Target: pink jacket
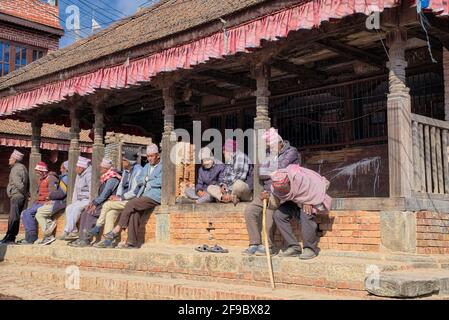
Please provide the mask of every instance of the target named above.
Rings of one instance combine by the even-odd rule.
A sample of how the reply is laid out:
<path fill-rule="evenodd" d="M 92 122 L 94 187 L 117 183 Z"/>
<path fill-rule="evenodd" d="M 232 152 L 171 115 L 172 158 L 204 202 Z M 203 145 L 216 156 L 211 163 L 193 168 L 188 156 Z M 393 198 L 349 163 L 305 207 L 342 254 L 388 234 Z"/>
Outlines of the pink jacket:
<path fill-rule="evenodd" d="M 281 204 L 290 201 L 294 202 L 300 207 L 305 204 L 314 206 L 314 214 L 318 211 L 316 207 L 322 205 L 324 206 L 326 210 L 330 210 L 331 206 L 332 198 L 326 194 L 329 185 L 329 181 L 324 177 L 312 170 L 301 167 L 297 164 L 293 164 L 284 169 L 280 169 L 279 171 L 283 171 L 287 173 L 290 181 L 290 186 L 291 188 L 289 193 L 285 195 L 279 195 L 274 192 L 273 187 L 271 187 L 272 193 L 280 200 Z"/>

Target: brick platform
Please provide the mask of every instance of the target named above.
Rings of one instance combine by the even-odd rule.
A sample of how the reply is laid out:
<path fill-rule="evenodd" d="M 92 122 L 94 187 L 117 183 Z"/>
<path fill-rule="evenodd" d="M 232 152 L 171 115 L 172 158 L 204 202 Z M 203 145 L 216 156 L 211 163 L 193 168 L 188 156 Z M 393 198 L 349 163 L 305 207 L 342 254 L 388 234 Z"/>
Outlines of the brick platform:
<path fill-rule="evenodd" d="M 243 214 L 246 204 L 242 203 L 237 206 L 220 204 L 190 205 L 181 205 L 165 208 L 159 207 L 151 214 L 147 214 L 145 223 L 140 232 L 141 241 L 148 243 L 162 242 L 176 245 L 193 244 L 197 245 L 204 244 L 213 245 L 218 243 L 223 246 L 247 246 L 249 241 Z M 381 252 L 386 250 L 382 245 L 381 229 L 381 215 L 379 211 L 334 210 L 327 215 L 319 215 L 317 219 L 320 238 L 319 249 L 330 250 L 368 252 Z M 423 211 L 416 213 L 416 253 L 423 254 L 449 254 L 449 214 Z M 166 223 L 167 239 L 161 241 L 157 236 L 158 228 L 157 219 L 159 215 L 163 216 L 165 212 L 169 212 Z M 5 233 L 7 226 L 7 217 L 3 215 L 0 219 L 0 233 Z M 64 223 L 64 215 L 58 217 L 57 235 L 62 234 Z M 293 220 L 293 229 L 298 239 L 301 239 L 299 222 Z M 280 248 L 284 248 L 284 243 L 278 231 L 275 235 L 275 243 Z M 123 233 L 124 239 L 126 241 L 126 233 Z M 23 233 L 23 225 L 20 232 Z"/>
<path fill-rule="evenodd" d="M 449 257 L 438 256 L 402 255 L 329 251 L 323 250 L 318 258 L 308 261 L 301 261 L 296 258 L 285 258 L 273 257 L 273 266 L 277 290 L 273 293 L 269 287 L 269 279 L 265 257 L 247 257 L 240 254 L 241 248 L 229 247 L 231 253 L 225 254 L 199 253 L 193 250 L 193 246 L 177 246 L 147 245 L 138 250 L 103 249 L 89 248 L 71 248 L 63 242 L 58 241 L 51 246 L 0 246 L 0 272 L 7 274 L 14 270 L 15 274 L 36 283 L 52 283 L 61 289 L 67 276 L 65 272 L 67 267 L 79 269 L 81 277 L 80 288 L 83 292 L 106 295 L 110 297 L 133 299 L 294 299 L 357 298 L 372 298 L 365 290 L 365 279 L 370 269 L 380 272 L 427 270 L 421 268 L 430 268 L 444 270 L 449 268 Z"/>

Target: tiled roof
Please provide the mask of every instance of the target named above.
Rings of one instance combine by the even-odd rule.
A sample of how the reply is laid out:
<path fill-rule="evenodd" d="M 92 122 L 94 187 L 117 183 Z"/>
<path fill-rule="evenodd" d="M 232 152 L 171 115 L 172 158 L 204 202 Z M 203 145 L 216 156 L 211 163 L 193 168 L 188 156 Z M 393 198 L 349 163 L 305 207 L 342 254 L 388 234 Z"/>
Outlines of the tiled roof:
<path fill-rule="evenodd" d="M 18 121 L 16 120 L 7 119 L 5 120 L 0 120 L 0 134 L 4 134 L 24 136 L 31 136 L 32 132 L 31 125 L 30 123 Z M 70 129 L 66 127 L 58 125 L 50 124 L 43 124 L 41 136 L 45 138 L 60 140 L 70 140 Z M 88 143 L 92 143 L 92 141 L 89 137 L 89 130 L 81 130 L 80 135 L 80 142 Z"/>
<path fill-rule="evenodd" d="M 39 78 L 60 73 L 65 70 L 90 62 L 97 59 L 107 57 L 140 45 L 154 42 L 173 35 L 217 20 L 221 17 L 225 17 L 247 8 L 268 1 L 266 0 L 162 0 L 157 4 L 141 11 L 130 17 L 116 23 L 87 38 L 81 40 L 63 49 L 53 52 L 33 63 L 0 78 L 0 90 L 8 89 L 13 86 Z"/>

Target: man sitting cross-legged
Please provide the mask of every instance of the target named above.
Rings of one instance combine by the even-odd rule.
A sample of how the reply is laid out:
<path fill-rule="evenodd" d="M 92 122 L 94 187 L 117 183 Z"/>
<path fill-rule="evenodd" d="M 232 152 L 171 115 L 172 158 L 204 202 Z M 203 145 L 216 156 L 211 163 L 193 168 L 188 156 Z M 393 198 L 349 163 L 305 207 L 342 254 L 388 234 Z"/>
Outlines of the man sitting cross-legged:
<path fill-rule="evenodd" d="M 137 195 L 142 182 L 139 180 L 143 169 L 140 164 L 137 163 L 137 154 L 130 151 L 124 153 L 122 157 L 122 169 L 123 167 L 122 177 L 116 195 L 112 195 L 106 203 L 102 207 L 100 216 L 95 226 L 88 231 L 89 236 L 98 236 L 100 232 L 103 226 L 103 233 L 106 234 L 110 232 L 114 227 L 120 214 L 129 200 L 134 199 Z M 115 242 L 108 239 L 105 239 L 93 246 L 103 248 L 115 247 Z"/>
<path fill-rule="evenodd" d="M 49 199 L 49 194 L 57 190 L 59 182 L 58 176 L 53 172 L 49 172 L 46 163 L 41 161 L 36 165 L 35 170 L 36 174 L 39 179 L 38 195 L 36 201 L 27 209 L 22 212 L 22 220 L 25 230 L 25 238 L 17 243 L 22 245 L 29 244 L 33 244 L 37 240 L 38 236 L 38 232 L 37 223 L 35 217 L 37 210 L 45 204 Z"/>
<path fill-rule="evenodd" d="M 239 201 L 250 201 L 252 197 L 253 184 L 252 167 L 246 154 L 239 150 L 236 141 L 230 139 L 225 142 L 225 144 L 223 148 L 225 161 L 225 168 L 222 174 L 222 178 L 219 185 L 212 185 L 207 188 L 207 191 L 216 199 L 221 202 L 227 203 L 232 202 L 236 205 Z"/>
<path fill-rule="evenodd" d="M 70 246 L 79 247 L 86 247 L 91 245 L 92 237 L 87 231 L 94 227 L 99 217 L 103 205 L 111 196 L 115 195 L 122 176 L 112 167 L 112 162 L 110 159 L 104 158 L 100 165 L 100 184 L 97 198 L 92 200 L 82 213 L 80 219 L 80 232 L 79 239 L 69 244 Z"/>
<path fill-rule="evenodd" d="M 318 255 L 318 248 L 317 225 L 315 218 L 317 212 L 326 211 L 330 209 L 332 199 L 326 193 L 329 186 L 329 182 L 326 178 L 311 170 L 303 168 L 298 165 L 290 165 L 285 169 L 281 169 L 273 173 L 272 180 L 271 190 L 274 196 L 279 200 L 280 206 L 274 213 L 274 221 L 288 247 L 280 256 L 287 257 L 300 256 L 300 259 L 312 259 Z M 301 254 L 301 248 L 293 232 L 290 222 L 293 217 L 299 218 L 304 249 Z"/>
<path fill-rule="evenodd" d="M 162 163 L 160 159 L 160 154 L 158 148 L 155 144 L 152 144 L 147 147 L 147 153 L 148 163 L 144 168 L 141 176 L 143 183 L 136 198 L 129 201 L 125 206 L 120 217 L 118 224 L 112 231 L 104 235 L 104 238 L 113 241 L 119 238 L 122 230 L 128 229 L 128 235 L 127 242 L 120 247 L 127 249 L 138 248 L 138 233 L 143 219 L 142 218 L 146 211 L 160 205 L 161 198 L 162 178 Z"/>
<path fill-rule="evenodd" d="M 52 217 L 66 207 L 66 201 L 68 181 L 68 176 L 67 172 L 68 168 L 68 160 L 62 164 L 60 168 L 61 174 L 59 177 L 59 184 L 58 189 L 50 193 L 49 197 L 50 201 L 45 203 L 43 206 L 38 209 L 36 215 L 36 219 L 44 234 L 44 239 L 38 244 L 47 245 L 55 241 L 57 239 L 52 235 L 55 229 L 57 224 L 57 220 L 51 220 Z"/>
<path fill-rule="evenodd" d="M 198 205 L 199 204 L 214 202 L 215 200 L 212 195 L 207 192 L 208 187 L 214 185 L 219 185 L 223 177 L 222 177 L 225 166 L 222 164 L 218 164 L 211 151 L 209 148 L 206 147 L 201 150 L 200 156 L 202 165 L 198 172 L 198 176 L 197 183 L 195 187 L 189 188 L 185 191 L 186 196 L 190 199 L 195 201 Z"/>
<path fill-rule="evenodd" d="M 65 221 L 64 232 L 59 238 L 59 240 L 72 241 L 78 239 L 79 235 L 77 225 L 80 216 L 85 207 L 89 204 L 91 187 L 91 180 L 92 168 L 90 164 L 90 159 L 79 156 L 75 169 L 77 174 L 72 197 L 72 203 L 66 207 L 65 214 Z"/>

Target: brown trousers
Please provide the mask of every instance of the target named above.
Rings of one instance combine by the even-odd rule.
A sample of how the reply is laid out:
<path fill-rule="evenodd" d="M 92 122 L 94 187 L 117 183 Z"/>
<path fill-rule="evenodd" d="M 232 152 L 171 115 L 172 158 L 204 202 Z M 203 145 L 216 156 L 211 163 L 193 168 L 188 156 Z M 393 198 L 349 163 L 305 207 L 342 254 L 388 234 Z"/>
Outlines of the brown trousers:
<path fill-rule="evenodd" d="M 245 220 L 248 233 L 249 237 L 250 245 L 262 245 L 262 218 L 263 202 L 257 194 L 254 200 L 248 205 L 244 213 Z M 278 205 L 274 197 L 270 197 L 269 204 L 266 214 L 266 225 L 268 237 L 268 241 L 271 248 L 274 247 L 273 241 L 274 235 L 274 225 L 273 214 Z"/>
<path fill-rule="evenodd" d="M 138 244 L 138 236 L 139 230 L 143 216 L 146 211 L 155 207 L 160 204 L 148 197 L 142 196 L 144 197 L 133 199 L 127 202 L 123 210 L 119 220 L 118 225 L 123 229 L 128 228 L 128 238 L 127 242 L 132 245 L 137 246 Z"/>

